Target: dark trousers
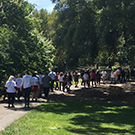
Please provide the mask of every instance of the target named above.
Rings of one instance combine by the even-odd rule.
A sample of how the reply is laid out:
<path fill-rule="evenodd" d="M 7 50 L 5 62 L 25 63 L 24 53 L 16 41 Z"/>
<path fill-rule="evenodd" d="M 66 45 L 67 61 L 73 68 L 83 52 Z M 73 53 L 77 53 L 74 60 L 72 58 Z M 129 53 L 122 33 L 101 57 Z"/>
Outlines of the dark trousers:
<path fill-rule="evenodd" d="M 49 88 L 47 87 L 43 87 L 44 92 L 45 96 L 45 98 L 48 98 L 49 92 Z"/>
<path fill-rule="evenodd" d="M 58 81 L 56 81 L 56 85 L 55 90 L 58 89 L 59 89 L 58 86 Z"/>
<path fill-rule="evenodd" d="M 41 83 L 40 86 L 39 95 L 37 96 L 42 97 L 43 87 L 43 85 Z"/>
<path fill-rule="evenodd" d="M 54 80 L 52 80 L 51 83 L 51 91 L 53 91 L 54 85 Z"/>
<path fill-rule="evenodd" d="M 16 93 L 7 93 L 8 95 L 8 103 L 9 107 L 11 103 L 13 107 L 14 104 L 15 98 Z"/>
<path fill-rule="evenodd" d="M 100 85 L 100 78 L 96 78 L 98 84 L 99 83 Z"/>
<path fill-rule="evenodd" d="M 88 87 L 90 87 L 90 80 L 84 80 L 84 88 L 87 83 Z"/>
<path fill-rule="evenodd" d="M 17 88 L 18 93 L 17 94 L 18 99 L 19 101 L 22 93 L 22 91 L 21 93 L 20 88 Z"/>
<path fill-rule="evenodd" d="M 91 79 L 92 83 L 92 88 L 93 86 L 93 84 L 94 82 L 96 87 L 96 79 L 94 78 Z"/>
<path fill-rule="evenodd" d="M 4 102 L 5 100 L 5 99 L 7 96 L 7 92 L 5 91 L 3 99 Z"/>
<path fill-rule="evenodd" d="M 29 108 L 30 97 L 31 87 L 27 88 L 25 88 L 23 89 L 25 100 L 25 107 L 27 104 Z"/>
<path fill-rule="evenodd" d="M 63 85 L 63 90 L 62 88 L 63 92 L 65 88 L 64 82 L 60 82 L 60 90 L 61 92 L 61 88 Z"/>

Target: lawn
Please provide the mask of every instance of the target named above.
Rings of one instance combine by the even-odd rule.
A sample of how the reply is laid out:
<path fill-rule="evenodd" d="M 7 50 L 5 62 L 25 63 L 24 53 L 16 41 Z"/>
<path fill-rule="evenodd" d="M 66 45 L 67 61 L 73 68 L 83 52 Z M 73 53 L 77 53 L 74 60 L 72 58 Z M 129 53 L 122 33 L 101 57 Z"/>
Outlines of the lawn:
<path fill-rule="evenodd" d="M 109 104 L 93 103 L 89 101 L 85 100 L 70 100 L 72 101 L 40 103 L 42 104 L 29 112 L 23 117 L 16 121 L 5 129 L 4 131 L 0 132 L 0 135 L 135 135 L 135 111 L 134 106 L 126 106 Z"/>

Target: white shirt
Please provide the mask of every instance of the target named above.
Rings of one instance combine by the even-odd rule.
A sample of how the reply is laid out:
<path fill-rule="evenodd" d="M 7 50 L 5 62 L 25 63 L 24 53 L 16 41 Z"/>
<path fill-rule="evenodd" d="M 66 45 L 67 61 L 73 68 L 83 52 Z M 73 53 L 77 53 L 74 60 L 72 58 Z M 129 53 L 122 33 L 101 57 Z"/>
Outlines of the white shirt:
<path fill-rule="evenodd" d="M 23 78 L 20 77 L 16 78 L 15 82 L 16 81 L 17 88 L 20 88 L 21 87 L 22 79 Z"/>
<path fill-rule="evenodd" d="M 107 74 L 107 72 L 106 71 L 102 71 L 101 73 L 104 78 Z"/>
<path fill-rule="evenodd" d="M 32 83 L 33 85 L 32 76 L 30 75 L 24 75 L 22 79 L 22 84 L 20 85 L 24 87 L 22 88 L 27 88 L 31 87 Z"/>
<path fill-rule="evenodd" d="M 111 78 L 115 78 L 115 72 L 111 72 Z"/>
<path fill-rule="evenodd" d="M 7 87 L 7 92 L 10 93 L 15 93 L 16 91 L 15 86 L 16 88 L 16 82 L 14 81 L 7 81 L 5 85 L 6 89 Z"/>
<path fill-rule="evenodd" d="M 63 77 L 64 79 L 64 75 L 60 76 L 60 74 L 58 78 L 59 82 L 64 82 Z"/>
<path fill-rule="evenodd" d="M 117 74 L 120 74 L 120 70 L 118 69 L 115 71 L 119 73 Z"/>
<path fill-rule="evenodd" d="M 54 71 L 52 71 L 49 73 L 49 77 L 50 76 L 52 80 L 55 80 L 56 74 Z"/>
<path fill-rule="evenodd" d="M 32 80 L 34 84 L 34 86 L 37 86 L 38 78 L 36 77 L 32 77 Z"/>
<path fill-rule="evenodd" d="M 83 76 L 83 78 L 85 81 L 89 79 L 88 73 L 87 75 L 86 72 Z"/>

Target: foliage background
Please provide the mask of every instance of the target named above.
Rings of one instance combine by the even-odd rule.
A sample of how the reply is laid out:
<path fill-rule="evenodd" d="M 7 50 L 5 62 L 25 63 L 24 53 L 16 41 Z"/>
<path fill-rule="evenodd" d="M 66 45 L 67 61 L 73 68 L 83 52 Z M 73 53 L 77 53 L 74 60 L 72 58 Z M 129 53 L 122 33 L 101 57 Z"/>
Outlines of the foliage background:
<path fill-rule="evenodd" d="M 18 75 L 16 74 L 21 73 L 26 69 L 30 69 L 31 73 L 36 70 L 43 73 L 48 70 L 52 67 L 56 67 L 58 71 L 70 70 L 80 66 L 92 66 L 96 64 L 103 66 L 107 66 L 112 67 L 117 61 L 120 66 L 129 67 L 132 69 L 135 65 L 135 54 L 134 56 L 135 48 L 135 4 L 135 0 L 119 0 L 115 1 L 105 0 L 104 1 L 100 0 L 50 0 L 56 4 L 55 8 L 52 13 L 48 13 L 46 9 L 42 9 L 38 11 L 32 4 L 26 1 L 22 0 L 0 0 L 0 57 L 1 61 L 0 66 L 0 82 L 2 83 L 1 87 L 3 87 L 5 82 L 10 74 Z"/>

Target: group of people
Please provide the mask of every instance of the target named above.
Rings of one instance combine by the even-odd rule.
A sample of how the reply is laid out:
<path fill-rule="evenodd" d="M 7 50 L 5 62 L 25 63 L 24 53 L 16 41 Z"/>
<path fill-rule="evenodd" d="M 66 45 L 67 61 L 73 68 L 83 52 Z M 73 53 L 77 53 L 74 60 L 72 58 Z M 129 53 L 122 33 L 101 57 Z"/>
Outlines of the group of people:
<path fill-rule="evenodd" d="M 25 102 L 25 107 L 29 107 L 30 97 L 30 93 L 31 95 L 32 101 L 37 101 L 38 97 L 42 97 L 42 93 L 44 93 L 44 98 L 49 99 L 48 95 L 50 90 L 53 92 L 54 88 L 56 90 L 59 90 L 65 92 L 66 88 L 68 93 L 69 91 L 70 93 L 70 88 L 72 84 L 73 80 L 75 84 L 75 87 L 78 87 L 79 79 L 80 77 L 82 81 L 81 84 L 82 85 L 90 87 L 90 81 L 93 88 L 94 85 L 95 86 L 100 85 L 101 77 L 104 85 L 105 81 L 106 77 L 107 79 L 108 74 L 106 70 L 102 70 L 101 72 L 98 70 L 94 70 L 94 69 L 90 71 L 89 69 L 85 70 L 80 73 L 77 71 L 75 71 L 71 76 L 71 73 L 69 72 L 64 72 L 66 73 L 60 72 L 58 72 L 56 73 L 53 68 L 52 70 L 49 74 L 49 72 L 46 72 L 44 76 L 36 71 L 35 71 L 32 76 L 30 75 L 29 74 L 28 70 L 25 70 L 25 75 L 21 78 L 20 74 L 19 73 L 16 79 L 12 74 L 9 78 L 5 85 L 6 89 L 6 93 L 8 94 L 8 106 L 9 108 L 11 104 L 13 108 L 14 106 L 14 104 L 16 93 L 19 101 L 23 91 Z M 127 68 L 126 72 L 124 69 L 120 70 L 119 68 L 111 71 L 110 77 L 111 83 L 117 83 L 118 79 L 119 80 L 122 82 L 126 82 L 124 81 L 129 80 L 129 71 Z"/>
<path fill-rule="evenodd" d="M 56 74 L 53 68 L 52 70 L 49 74 L 49 72 L 46 72 L 44 76 L 42 74 L 38 74 L 38 73 L 36 70 L 31 77 L 31 74 L 30 76 L 28 70 L 25 70 L 25 75 L 21 78 L 20 74 L 19 73 L 16 79 L 12 74 L 9 78 L 5 85 L 6 91 L 7 96 L 8 94 L 8 106 L 9 108 L 11 104 L 12 106 L 10 107 L 14 107 L 15 96 L 17 95 L 18 100 L 20 101 L 20 98 L 22 95 L 23 94 L 25 101 L 25 107 L 29 107 L 30 99 L 30 94 L 31 96 L 32 101 L 37 101 L 38 97 L 42 97 L 42 94 L 44 94 L 44 98 L 48 100 L 49 98 L 49 91 L 52 91 L 53 93 L 54 87 L 54 82 L 55 84 L 55 89 L 58 90 L 62 90 L 64 93 L 66 88 L 68 93 L 70 90 L 71 83 L 72 81 L 72 77 L 70 73 L 64 72 L 66 73 L 60 72 L 61 73 L 57 72 Z"/>
<path fill-rule="evenodd" d="M 102 74 L 103 79 L 103 83 L 104 83 L 106 75 L 107 75 L 107 72 L 106 71 L 102 71 L 100 74 L 100 71 L 98 70 L 95 71 L 94 68 L 91 72 L 88 68 L 86 71 L 82 71 L 81 74 L 81 78 L 82 80 L 81 85 L 84 85 L 85 88 L 87 84 L 88 88 L 90 88 L 90 81 L 92 84 L 92 88 L 95 84 L 95 88 L 96 87 L 98 83 L 100 86 L 101 76 Z"/>
<path fill-rule="evenodd" d="M 119 68 L 112 70 L 111 73 L 107 72 L 104 68 L 102 71 L 96 70 L 94 70 L 94 69 L 90 71 L 88 68 L 86 71 L 82 71 L 81 73 L 81 77 L 82 81 L 81 84 L 85 86 L 84 87 L 86 86 L 86 83 L 89 88 L 90 86 L 90 81 L 92 84 L 92 88 L 94 85 L 97 86 L 97 84 L 100 85 L 101 78 L 104 85 L 105 84 L 105 80 L 107 79 L 111 81 L 111 83 L 112 83 L 116 84 L 117 82 L 124 83 L 125 81 L 129 81 L 130 76 L 130 72 L 129 69 L 124 70 L 126 69 L 124 69 Z"/>
<path fill-rule="evenodd" d="M 130 76 L 130 72 L 129 69 L 123 70 L 125 69 L 117 68 L 119 69 L 115 69 L 111 71 L 111 83 L 115 83 L 115 84 L 119 81 L 121 83 L 126 83 L 124 82 L 129 81 Z"/>
<path fill-rule="evenodd" d="M 32 102 L 35 99 L 36 102 L 38 100 L 36 99 L 42 95 L 41 91 L 42 92 L 43 91 L 46 99 L 47 98 L 48 98 L 49 91 L 50 85 L 50 81 L 52 81 L 51 77 L 49 76 L 48 75 L 47 71 L 43 77 L 41 74 L 38 75 L 36 70 L 31 77 L 31 74 L 30 76 L 28 70 L 24 70 L 26 71 L 23 73 L 25 73 L 23 77 L 21 78 L 20 74 L 19 73 L 17 78 L 15 78 L 12 74 L 9 78 L 5 85 L 6 91 L 7 96 L 8 94 L 8 106 L 9 108 L 11 104 L 12 105 L 11 107 L 15 108 L 14 104 L 16 93 L 19 101 L 20 100 L 20 96 L 21 98 L 23 92 L 24 96 L 25 102 L 25 107 L 29 107 L 30 99 L 30 95 L 31 93 Z"/>

